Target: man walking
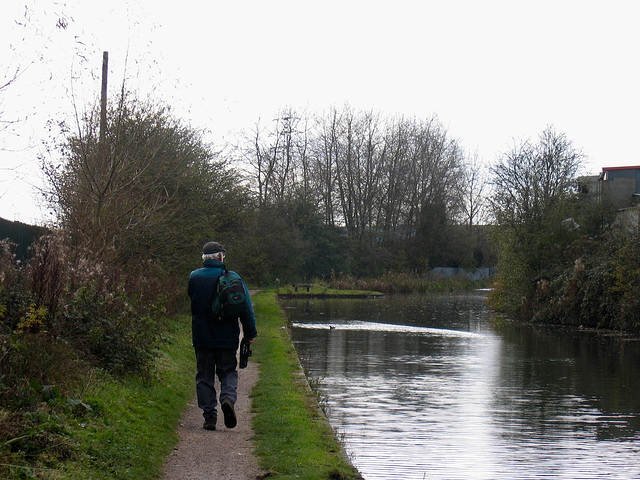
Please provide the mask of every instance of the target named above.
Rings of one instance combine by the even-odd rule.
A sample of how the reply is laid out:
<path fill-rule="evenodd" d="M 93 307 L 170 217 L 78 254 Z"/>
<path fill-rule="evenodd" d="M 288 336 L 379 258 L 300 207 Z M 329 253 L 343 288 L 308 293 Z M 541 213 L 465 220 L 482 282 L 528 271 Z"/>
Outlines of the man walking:
<path fill-rule="evenodd" d="M 223 262 L 226 250 L 223 246 L 216 242 L 208 242 L 203 247 L 203 267 L 190 273 L 188 291 L 191 301 L 192 323 L 192 339 L 197 361 L 196 386 L 198 405 L 203 411 L 205 429 L 212 430 L 216 429 L 218 403 L 215 387 L 215 374 L 220 382 L 220 391 L 219 398 L 226 428 L 234 428 L 237 423 L 234 406 L 237 398 L 238 375 L 236 354 L 239 346 L 240 328 L 241 323 L 244 338 L 252 342 L 257 335 L 255 317 L 246 284 L 242 282 L 246 298 L 246 308 L 239 316 L 215 318 L 212 312 L 212 303 L 216 282 L 226 269 Z"/>

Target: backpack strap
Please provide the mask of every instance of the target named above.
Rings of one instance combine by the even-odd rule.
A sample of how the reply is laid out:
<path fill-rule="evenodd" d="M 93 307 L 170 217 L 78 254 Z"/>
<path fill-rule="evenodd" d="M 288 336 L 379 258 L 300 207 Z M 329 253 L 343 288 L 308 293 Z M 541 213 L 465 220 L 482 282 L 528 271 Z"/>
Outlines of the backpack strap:
<path fill-rule="evenodd" d="M 209 303 L 208 308 L 211 312 L 213 308 L 213 304 L 217 296 L 217 291 L 220 280 L 221 277 L 228 271 L 224 263 L 221 269 L 220 273 L 217 277 L 212 287 L 212 289 L 210 295 Z"/>

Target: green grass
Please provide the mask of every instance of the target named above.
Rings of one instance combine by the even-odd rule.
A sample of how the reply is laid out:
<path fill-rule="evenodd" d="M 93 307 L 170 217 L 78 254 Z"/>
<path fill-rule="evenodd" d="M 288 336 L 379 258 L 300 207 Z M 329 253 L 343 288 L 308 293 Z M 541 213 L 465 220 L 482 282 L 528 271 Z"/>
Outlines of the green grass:
<path fill-rule="evenodd" d="M 165 459 L 178 440 L 176 428 L 182 412 L 194 393 L 193 378 L 195 362 L 190 340 L 190 320 L 186 316 L 178 319 L 174 324 L 174 330 L 164 343 L 160 357 L 156 377 L 146 382 L 136 377 L 118 380 L 106 375 L 94 379 L 87 388 L 83 399 L 96 413 L 75 423 L 73 435 L 81 445 L 81 453 L 75 461 L 66 464 L 64 478 L 73 479 L 153 479 L 159 477 Z"/>
<path fill-rule="evenodd" d="M 260 363 L 260 378 L 252 393 L 252 403 L 255 415 L 254 426 L 257 452 L 262 468 L 270 472 L 273 479 L 306 479 L 313 480 L 332 479 L 355 480 L 361 477 L 345 456 L 342 448 L 326 418 L 320 411 L 315 394 L 309 388 L 290 340 L 283 311 L 278 305 L 273 291 L 264 291 L 254 296 L 254 306 L 258 323 L 259 336 L 254 345 L 254 355 L 252 359 Z"/>
<path fill-rule="evenodd" d="M 490 282 L 486 280 L 470 280 L 464 276 L 460 277 L 429 279 L 423 275 L 399 273 L 386 273 L 381 278 L 363 279 L 357 279 L 352 277 L 334 278 L 328 283 L 319 280 L 312 282 L 308 293 L 305 287 L 298 285 L 297 292 L 294 285 L 284 285 L 276 288 L 276 292 L 283 297 L 323 297 L 327 298 L 336 297 L 352 297 L 356 298 L 381 296 L 385 294 L 406 293 L 449 292 L 470 290 L 489 287 Z"/>
<path fill-rule="evenodd" d="M 366 290 L 341 289 L 331 288 L 322 284 L 313 284 L 308 292 L 306 288 L 300 288 L 296 291 L 294 286 L 290 285 L 278 288 L 275 290 L 277 294 L 282 296 L 309 297 L 323 297 L 329 298 L 333 297 L 340 298 L 354 297 L 352 298 L 375 297 L 384 295 L 380 291 Z"/>
<path fill-rule="evenodd" d="M 489 282 L 485 281 L 478 281 L 470 280 L 464 277 L 460 277 L 433 279 L 428 279 L 423 275 L 400 273 L 388 273 L 379 278 L 367 279 L 358 279 L 349 277 L 332 280 L 331 286 L 340 290 L 345 289 L 353 289 L 371 291 L 376 291 L 386 293 L 411 293 L 440 292 L 466 290 L 488 287 Z"/>

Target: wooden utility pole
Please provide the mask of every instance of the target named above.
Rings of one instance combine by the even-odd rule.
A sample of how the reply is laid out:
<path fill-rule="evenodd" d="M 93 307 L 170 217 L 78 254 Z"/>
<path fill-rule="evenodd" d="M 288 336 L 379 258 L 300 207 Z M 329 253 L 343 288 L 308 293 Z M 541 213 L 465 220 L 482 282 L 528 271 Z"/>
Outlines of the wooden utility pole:
<path fill-rule="evenodd" d="M 99 139 L 101 147 L 104 148 L 105 144 L 106 131 L 107 115 L 106 108 L 107 110 L 107 86 L 108 64 L 108 51 L 103 52 L 102 77 L 101 100 L 100 130 L 100 137 Z"/>

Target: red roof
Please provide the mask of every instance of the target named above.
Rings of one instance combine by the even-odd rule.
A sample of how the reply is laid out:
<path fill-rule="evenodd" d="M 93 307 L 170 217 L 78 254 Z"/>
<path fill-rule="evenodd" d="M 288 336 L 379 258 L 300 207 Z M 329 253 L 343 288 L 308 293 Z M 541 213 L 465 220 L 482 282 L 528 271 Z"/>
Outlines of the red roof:
<path fill-rule="evenodd" d="M 619 167 L 603 167 L 602 169 L 603 171 L 622 170 L 640 170 L 640 166 L 621 166 Z"/>

